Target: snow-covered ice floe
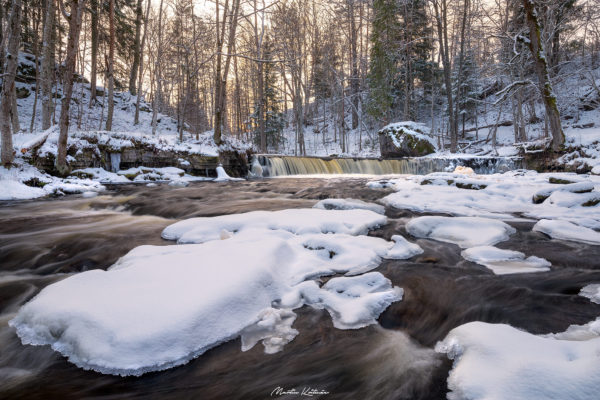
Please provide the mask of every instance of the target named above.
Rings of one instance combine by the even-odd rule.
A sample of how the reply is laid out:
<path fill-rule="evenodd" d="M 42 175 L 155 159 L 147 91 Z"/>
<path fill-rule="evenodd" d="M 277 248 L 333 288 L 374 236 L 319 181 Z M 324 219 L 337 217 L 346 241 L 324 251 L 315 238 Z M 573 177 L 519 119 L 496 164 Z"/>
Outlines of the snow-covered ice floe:
<path fill-rule="evenodd" d="M 500 174 L 482 175 L 472 174 L 467 177 L 463 174 L 451 173 L 434 173 L 423 176 L 414 175 L 369 182 L 368 187 L 391 187 L 395 192 L 381 199 L 382 204 L 401 209 L 406 209 L 418 212 L 428 212 L 443 213 L 458 216 L 475 216 L 508 220 L 526 217 L 534 219 L 560 219 L 593 229 L 600 229 L 600 177 L 567 173 L 538 173 L 534 171 L 517 170 Z"/>
<path fill-rule="evenodd" d="M 421 238 L 428 238 L 455 244 L 463 248 L 488 245 L 492 245 L 508 239 L 510 235 L 516 232 L 514 228 L 507 224 L 501 221 L 487 218 L 473 217 L 451 217 L 431 216 L 415 217 L 407 223 L 406 228 L 411 235 Z"/>
<path fill-rule="evenodd" d="M 574 224 L 568 221 L 558 220 L 552 220 L 542 219 L 535 224 L 532 230 L 541 232 L 553 238 L 558 239 L 594 244 L 600 244 L 600 233 L 589 228 L 588 228 Z"/>
<path fill-rule="evenodd" d="M 219 238 L 221 230 L 225 230 L 235 233 L 244 229 L 256 229 L 285 230 L 296 234 L 317 233 L 343 233 L 353 235 L 366 234 L 369 230 L 387 223 L 386 217 L 368 210 L 351 210 L 289 209 L 274 212 L 262 211 L 254 211 L 246 213 L 213 217 L 202 217 L 189 219 L 178 222 L 164 229 L 162 233 L 163 238 L 169 240 L 176 240 L 180 243 L 198 243 Z"/>
<path fill-rule="evenodd" d="M 377 271 L 359 275 L 377 267 L 384 258 L 401 258 L 416 252 L 414 245 L 396 238 L 396 244 L 376 237 L 356 236 L 386 222 L 385 216 L 366 210 L 337 210 L 302 209 L 271 212 L 258 212 L 210 218 L 197 218 L 176 223 L 165 229 L 163 237 L 200 242 L 195 244 L 137 247 L 117 261 L 108 271 L 94 270 L 74 275 L 45 288 L 32 300 L 22 307 L 10 324 L 25 344 L 49 345 L 80 367 L 110 374 L 137 375 L 182 364 L 223 342 L 241 336 L 243 351 L 262 340 L 267 353 L 278 351 L 299 333 L 292 327 L 295 317 L 293 309 L 304 305 L 328 310 L 337 328 L 356 329 L 376 322 L 376 318 L 393 302 L 401 300 L 403 292 Z M 317 278 L 337 273 L 348 275 L 332 278 L 322 286 Z"/>
<path fill-rule="evenodd" d="M 542 258 L 534 256 L 526 257 L 524 253 L 516 251 L 500 249 L 492 246 L 479 246 L 466 249 L 462 251 L 461 255 L 466 259 L 484 266 L 491 270 L 497 275 L 520 273 L 527 273 L 549 271 L 551 263 Z"/>
<path fill-rule="evenodd" d="M 534 335 L 503 324 L 490 324 L 482 322 L 471 322 L 453 329 L 444 340 L 436 344 L 436 351 L 445 354 L 455 362 L 448 378 L 448 399 L 490 400 L 501 399 L 521 400 L 540 399 L 567 399 L 590 400 L 597 399 L 600 387 L 600 321 L 581 326 L 571 326 L 566 332 L 552 335 L 540 336 Z"/>
<path fill-rule="evenodd" d="M 314 208 L 329 210 L 341 210 L 360 209 L 369 210 L 381 214 L 385 214 L 385 208 L 378 204 L 366 202 L 356 199 L 325 199 L 316 203 L 313 207 Z"/>

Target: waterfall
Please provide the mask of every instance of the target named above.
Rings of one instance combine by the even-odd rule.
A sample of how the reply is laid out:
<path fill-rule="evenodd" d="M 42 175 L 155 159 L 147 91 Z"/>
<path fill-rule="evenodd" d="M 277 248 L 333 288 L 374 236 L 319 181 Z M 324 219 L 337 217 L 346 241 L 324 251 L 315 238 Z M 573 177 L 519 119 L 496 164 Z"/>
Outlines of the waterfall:
<path fill-rule="evenodd" d="M 422 175 L 434 172 L 453 171 L 456 166 L 461 165 L 471 167 L 476 173 L 485 174 L 500 172 L 521 168 L 521 159 L 498 157 L 476 157 L 459 159 L 455 158 L 413 158 L 386 160 L 374 159 L 346 158 L 328 158 L 258 155 L 257 157 L 263 169 L 263 176 L 279 176 L 325 174 L 366 174 L 375 175 L 398 174 L 415 174 Z"/>
<path fill-rule="evenodd" d="M 121 153 L 110 153 L 111 169 L 112 172 L 116 172 L 120 170 L 121 157 Z"/>

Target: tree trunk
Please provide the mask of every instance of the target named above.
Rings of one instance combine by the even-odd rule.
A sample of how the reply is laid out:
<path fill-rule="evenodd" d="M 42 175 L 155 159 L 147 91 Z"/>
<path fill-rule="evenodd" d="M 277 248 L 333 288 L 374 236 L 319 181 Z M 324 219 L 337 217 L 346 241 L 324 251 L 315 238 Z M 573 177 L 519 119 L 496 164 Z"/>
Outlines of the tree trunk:
<path fill-rule="evenodd" d="M 454 113 L 454 108 L 452 92 L 451 71 L 451 65 L 449 56 L 447 14 L 447 7 L 446 0 L 442 0 L 441 5 L 441 12 L 437 1 L 434 1 L 434 8 L 436 16 L 436 21 L 440 48 L 439 49 L 442 60 L 445 85 L 448 104 L 449 126 L 451 145 L 450 149 L 453 154 L 457 151 L 458 129 Z"/>
<path fill-rule="evenodd" d="M 163 4 L 163 0 L 161 0 L 159 8 L 158 35 L 158 48 L 156 61 L 155 66 L 155 80 L 157 85 L 157 89 L 154 97 L 153 98 L 152 132 L 152 136 L 156 134 L 157 126 L 157 117 L 158 111 L 162 96 L 162 76 L 161 72 L 162 52 L 162 26 Z"/>
<path fill-rule="evenodd" d="M 136 101 L 136 107 L 134 121 L 134 125 L 139 124 L 139 116 L 141 97 L 142 81 L 143 77 L 144 63 L 143 53 L 147 34 L 147 25 L 149 16 L 151 1 L 149 0 L 147 2 L 147 6 L 143 22 L 143 33 L 141 42 L 140 47 L 140 60 L 138 76 L 138 82 L 137 89 L 138 91 Z"/>
<path fill-rule="evenodd" d="M 549 123 L 552 136 L 552 150 L 557 151 L 564 147 L 565 137 L 562 128 L 557 102 L 549 76 L 548 66 L 541 38 L 541 31 L 536 12 L 534 0 L 523 0 L 527 23 L 529 30 L 529 41 L 528 45 L 532 54 L 534 61 L 535 71 L 538 78 L 541 93 Z"/>
<path fill-rule="evenodd" d="M 358 65 L 357 42 L 357 32 L 355 18 L 355 13 L 354 2 L 350 1 L 348 6 L 348 10 L 350 22 L 351 62 L 351 83 L 350 81 L 351 91 L 352 117 L 352 129 L 357 129 L 359 122 L 359 116 L 358 112 L 359 104 L 359 91 L 360 87 Z"/>
<path fill-rule="evenodd" d="M 15 89 L 15 82 L 18 60 L 18 56 L 20 41 L 21 15 L 21 0 L 13 0 L 12 8 L 8 23 L 7 49 L 5 57 L 5 66 L 2 90 L 0 98 L 0 127 L 2 144 L 1 161 L 3 165 L 8 166 L 14 161 L 12 135 L 10 123 L 11 118 L 17 118 L 17 110 L 13 110 L 12 95 Z"/>
<path fill-rule="evenodd" d="M 109 5 L 109 54 L 108 77 L 108 104 L 106 126 L 107 131 L 112 131 L 112 125 L 114 109 L 114 62 L 115 40 L 115 10 L 114 12 L 115 4 L 115 0 L 110 0 Z"/>
<path fill-rule="evenodd" d="M 91 60 L 90 83 L 90 100 L 89 107 L 91 108 L 93 104 L 97 101 L 97 63 L 99 43 L 99 34 L 98 30 L 99 20 L 99 11 L 98 0 L 91 0 L 90 8 L 91 10 Z"/>
<path fill-rule="evenodd" d="M 134 54 L 133 63 L 131 69 L 129 84 L 129 90 L 131 95 L 136 95 L 136 85 L 137 75 L 140 63 L 141 51 L 141 38 L 142 12 L 142 0 L 137 0 L 136 13 L 135 28 L 136 30 L 134 48 Z"/>
<path fill-rule="evenodd" d="M 42 112 L 42 130 L 50 129 L 53 111 L 52 86 L 54 74 L 54 53 L 55 47 L 54 42 L 55 38 L 54 31 L 55 9 L 55 0 L 47 0 L 46 11 L 44 22 L 43 38 L 42 39 L 43 43 L 41 67 Z"/>
<path fill-rule="evenodd" d="M 67 151 L 67 144 L 69 124 L 69 114 L 73 85 L 79 36 L 81 29 L 81 21 L 85 0 L 71 0 L 70 14 L 66 15 L 66 11 L 62 10 L 69 24 L 69 29 L 64 67 L 63 84 L 63 96 L 61 104 L 61 112 L 59 125 L 60 131 L 58 142 L 58 151 L 56 163 L 57 172 L 62 175 L 66 175 L 70 171 L 66 161 Z M 63 7 L 61 2 L 61 8 Z"/>

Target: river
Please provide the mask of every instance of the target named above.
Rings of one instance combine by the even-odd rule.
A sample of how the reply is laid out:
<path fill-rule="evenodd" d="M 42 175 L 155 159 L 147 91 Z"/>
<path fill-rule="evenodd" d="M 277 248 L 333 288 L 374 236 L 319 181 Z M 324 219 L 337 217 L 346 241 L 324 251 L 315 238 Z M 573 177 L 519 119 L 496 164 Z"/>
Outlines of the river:
<path fill-rule="evenodd" d="M 79 369 L 48 347 L 24 346 L 8 323 L 21 306 L 46 286 L 71 274 L 95 268 L 106 269 L 131 249 L 142 244 L 165 245 L 173 243 L 160 238 L 161 229 L 179 219 L 254 211 L 311 207 L 316 201 L 326 198 L 355 198 L 373 202 L 389 192 L 384 189 L 370 189 L 365 186 L 366 178 L 284 178 L 238 182 L 197 182 L 185 188 L 174 188 L 165 184 L 154 187 L 131 185 L 111 186 L 98 197 L 90 198 L 74 195 L 61 198 L 0 204 L 0 399 L 92 398 L 231 399 L 300 398 L 303 390 L 313 390 L 317 399 L 440 399 L 446 397 L 446 380 L 452 363 L 433 351 L 433 346 L 453 328 L 470 321 L 507 323 L 535 334 L 564 331 L 570 324 L 585 324 L 600 315 L 600 306 L 576 294 L 587 283 L 600 280 L 600 246 L 551 240 L 540 233 L 531 232 L 532 222 L 511 222 L 518 232 L 497 247 L 531 252 L 541 255 L 553 264 L 552 270 L 543 274 L 518 274 L 498 276 L 462 258 L 458 246 L 425 239 L 415 240 L 426 252 L 409 260 L 386 260 L 376 269 L 405 291 L 403 300 L 393 304 L 379 317 L 379 324 L 356 330 L 335 330 L 326 311 L 306 307 L 296 310 L 298 318 L 293 326 L 301 332 L 281 353 L 265 355 L 261 345 L 242 353 L 239 339 L 222 344 L 183 366 L 135 377 L 122 378 Z M 406 236 L 404 225 L 414 212 L 387 208 L 389 224 L 370 233 L 388 240 L 398 232 Z"/>

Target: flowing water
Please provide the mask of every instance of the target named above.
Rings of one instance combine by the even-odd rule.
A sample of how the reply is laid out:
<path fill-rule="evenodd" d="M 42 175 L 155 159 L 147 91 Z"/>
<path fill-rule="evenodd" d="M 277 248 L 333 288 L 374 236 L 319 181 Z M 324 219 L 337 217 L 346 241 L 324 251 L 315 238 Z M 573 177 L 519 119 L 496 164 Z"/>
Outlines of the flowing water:
<path fill-rule="evenodd" d="M 417 174 L 421 175 L 448 170 L 452 171 L 458 165 L 472 167 L 476 173 L 485 174 L 500 172 L 516 169 L 522 167 L 522 160 L 517 158 L 495 157 L 476 157 L 464 159 L 442 158 L 413 158 L 384 160 L 380 159 L 352 158 L 302 157 L 263 155 L 257 155 L 258 159 L 263 169 L 263 175 L 272 177 L 279 176 L 302 175 L 335 174 L 365 174 L 374 175 L 397 174 Z"/>
<path fill-rule="evenodd" d="M 421 255 L 406 261 L 385 261 L 377 270 L 404 289 L 404 300 L 393 304 L 380 316 L 378 325 L 356 330 L 334 329 L 327 312 L 306 307 L 297 310 L 298 317 L 294 325 L 301 333 L 279 353 L 267 356 L 260 345 L 241 353 L 239 339 L 218 346 L 186 365 L 137 377 L 122 378 L 79 369 L 47 347 L 23 346 L 7 323 L 22 305 L 46 286 L 71 274 L 93 268 L 105 269 L 131 249 L 142 244 L 166 245 L 171 243 L 160 238 L 161 229 L 179 219 L 262 210 L 309 207 L 319 199 L 351 197 L 371 202 L 384 196 L 386 191 L 365 188 L 366 179 L 351 178 L 339 179 L 286 178 L 282 179 L 228 183 L 200 182 L 185 188 L 133 186 L 113 186 L 103 195 L 90 199 L 79 196 L 0 204 L 0 399 L 101 398 L 234 399 L 302 398 L 296 395 L 270 396 L 279 387 L 285 390 L 311 388 L 330 393 L 313 398 L 332 399 L 443 399 L 447 394 L 446 380 L 451 364 L 445 357 L 434 352 L 431 347 L 456 326 L 475 320 L 510 324 L 533 333 L 563 332 L 570 324 L 583 324 L 600 316 L 600 307 L 577 295 L 582 286 L 592 282 L 600 283 L 600 246 L 555 241 L 531 230 L 532 222 L 513 223 L 518 233 L 497 246 L 537 254 L 553 262 L 552 270 L 546 273 L 496 276 L 485 269 L 462 259 L 458 246 L 423 239 L 415 241 L 426 251 Z M 386 209 L 390 223 L 370 234 L 388 239 L 397 232 L 406 235 L 404 225 L 414 214 L 410 211 Z"/>

